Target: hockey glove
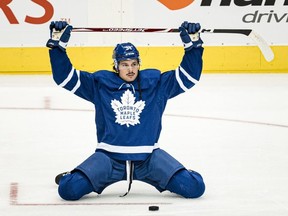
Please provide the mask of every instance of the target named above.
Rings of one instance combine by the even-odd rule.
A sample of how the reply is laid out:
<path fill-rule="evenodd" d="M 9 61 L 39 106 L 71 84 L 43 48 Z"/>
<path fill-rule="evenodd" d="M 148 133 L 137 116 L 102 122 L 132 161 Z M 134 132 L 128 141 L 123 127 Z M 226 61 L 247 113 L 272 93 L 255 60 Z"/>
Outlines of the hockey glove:
<path fill-rule="evenodd" d="M 199 30 L 201 29 L 201 27 L 199 23 L 190 23 L 186 21 L 184 22 L 183 22 L 179 28 L 181 40 L 182 40 L 184 47 L 185 50 L 188 51 L 192 49 L 194 46 L 194 48 L 201 47 L 203 43 L 202 39 L 201 41 Z M 191 37 L 189 35 L 190 33 Z"/>
<path fill-rule="evenodd" d="M 65 52 L 70 36 L 71 32 L 73 28 L 71 25 L 67 25 L 69 24 L 65 21 L 52 21 L 50 24 L 50 39 L 47 41 L 46 46 L 50 48 L 59 47 L 61 50 Z"/>

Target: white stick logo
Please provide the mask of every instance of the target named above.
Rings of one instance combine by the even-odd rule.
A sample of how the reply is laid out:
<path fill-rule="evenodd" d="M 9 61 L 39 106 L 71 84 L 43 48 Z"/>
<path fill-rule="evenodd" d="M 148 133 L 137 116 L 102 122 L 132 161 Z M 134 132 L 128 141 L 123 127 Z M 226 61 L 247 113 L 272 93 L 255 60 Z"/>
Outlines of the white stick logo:
<path fill-rule="evenodd" d="M 135 98 L 131 91 L 127 89 L 123 94 L 121 98 L 121 102 L 115 99 L 111 101 L 111 106 L 116 114 L 116 118 L 115 122 L 121 125 L 126 125 L 128 128 L 131 124 L 133 126 L 137 124 L 140 124 L 140 115 L 145 106 L 145 101 L 140 100 L 135 103 Z"/>

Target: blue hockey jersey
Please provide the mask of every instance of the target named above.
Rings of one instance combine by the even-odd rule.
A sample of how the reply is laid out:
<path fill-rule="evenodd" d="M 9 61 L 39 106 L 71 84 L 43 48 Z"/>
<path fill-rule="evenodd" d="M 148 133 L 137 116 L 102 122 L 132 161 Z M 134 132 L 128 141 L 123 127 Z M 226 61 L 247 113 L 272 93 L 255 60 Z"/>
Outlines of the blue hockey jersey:
<path fill-rule="evenodd" d="M 93 103 L 95 107 L 96 114 L 95 118 L 98 142 L 96 151 L 103 151 L 111 157 L 120 160 L 145 160 L 154 149 L 159 148 L 158 141 L 162 127 L 161 122 L 162 116 L 168 99 L 172 98 L 186 91 L 192 87 L 199 81 L 202 70 L 202 60 L 203 48 L 199 47 L 186 51 L 180 65 L 174 70 L 161 73 L 159 70 L 153 69 L 140 70 L 137 79 L 131 83 L 127 83 L 120 78 L 117 73 L 111 71 L 103 70 L 91 73 L 75 69 L 69 59 L 66 53 L 57 48 L 49 50 L 53 74 L 53 78 L 58 85 L 70 91 L 80 97 Z"/>

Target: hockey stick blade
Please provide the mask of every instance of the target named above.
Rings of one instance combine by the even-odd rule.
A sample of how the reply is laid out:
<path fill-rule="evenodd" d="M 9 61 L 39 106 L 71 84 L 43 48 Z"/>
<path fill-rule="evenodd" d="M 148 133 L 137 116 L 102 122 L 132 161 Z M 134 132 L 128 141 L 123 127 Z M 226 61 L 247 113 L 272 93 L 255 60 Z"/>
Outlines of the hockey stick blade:
<path fill-rule="evenodd" d="M 250 37 L 255 42 L 261 51 L 266 60 L 266 61 L 271 62 L 274 58 L 274 54 L 271 48 L 266 42 L 260 35 L 253 31 L 251 31 L 251 33 L 247 36 Z"/>
<path fill-rule="evenodd" d="M 247 36 L 253 40 L 259 48 L 266 61 L 271 62 L 274 58 L 274 54 L 271 48 L 261 36 L 252 30 L 250 29 L 203 29 L 202 28 L 201 33 L 216 33 L 241 34 Z M 171 28 L 85 28 L 77 27 L 72 29 L 73 32 L 116 32 L 135 33 L 174 33 L 179 32 L 179 29 Z"/>
<path fill-rule="evenodd" d="M 203 29 L 202 28 L 201 33 L 227 33 L 238 34 L 242 34 L 247 36 L 254 41 L 260 50 L 267 62 L 271 62 L 274 58 L 274 54 L 272 50 L 265 40 L 258 34 L 254 31 L 250 29 Z"/>

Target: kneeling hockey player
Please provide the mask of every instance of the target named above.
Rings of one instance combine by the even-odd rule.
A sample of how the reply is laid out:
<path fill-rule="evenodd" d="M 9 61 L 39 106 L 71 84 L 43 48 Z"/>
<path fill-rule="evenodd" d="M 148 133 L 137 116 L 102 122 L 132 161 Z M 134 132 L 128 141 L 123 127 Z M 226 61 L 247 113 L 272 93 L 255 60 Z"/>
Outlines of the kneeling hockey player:
<path fill-rule="evenodd" d="M 58 85 L 78 96 L 93 103 L 95 107 L 96 115 L 95 119 L 98 145 L 95 152 L 70 172 L 62 173 L 56 176 L 55 181 L 59 184 L 58 191 L 60 196 L 66 200 L 77 200 L 87 194 L 94 192 L 101 194 L 104 189 L 113 183 L 123 180 L 128 180 L 129 186 L 126 195 L 129 191 L 133 180 L 138 180 L 152 185 L 160 192 L 167 190 L 186 198 L 198 198 L 205 192 L 205 185 L 200 174 L 194 171 L 186 169 L 181 163 L 159 147 L 158 141 L 162 127 L 161 122 L 163 113 L 168 100 L 186 91 L 192 87 L 199 81 L 202 70 L 202 58 L 203 52 L 202 41 L 199 34 L 200 24 L 196 23 L 183 22 L 179 28 L 181 39 L 184 45 L 184 56 L 177 69 L 161 73 L 158 69 L 152 69 L 140 70 L 140 57 L 137 48 L 129 42 L 117 44 L 113 53 L 114 71 L 101 70 L 93 73 L 78 70 L 73 67 L 66 53 L 66 47 L 73 27 L 62 20 L 50 23 L 50 37 L 46 45 L 50 48 L 49 52 L 53 75 L 53 78 Z"/>

